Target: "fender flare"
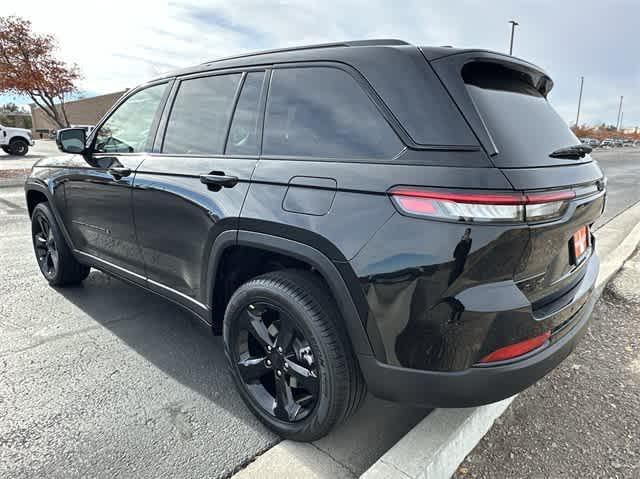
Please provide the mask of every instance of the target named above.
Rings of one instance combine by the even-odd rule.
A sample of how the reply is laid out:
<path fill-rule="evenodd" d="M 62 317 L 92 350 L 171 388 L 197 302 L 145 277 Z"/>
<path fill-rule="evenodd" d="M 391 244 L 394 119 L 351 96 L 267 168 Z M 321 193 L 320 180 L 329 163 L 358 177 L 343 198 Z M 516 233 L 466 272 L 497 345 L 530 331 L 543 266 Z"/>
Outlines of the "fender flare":
<path fill-rule="evenodd" d="M 233 231 L 229 230 L 220 234 L 215 240 L 213 250 L 209 260 L 207 280 L 207 304 L 212 305 L 216 274 L 224 251 L 231 246 L 246 246 L 270 251 L 293 257 L 311 265 L 319 272 L 328 285 L 344 320 L 346 328 L 354 350 L 357 355 L 373 356 L 374 352 L 365 329 L 365 325 L 359 314 L 354 301 L 340 272 L 334 263 L 320 251 L 308 245 L 286 238 L 265 233 L 242 230 Z"/>
<path fill-rule="evenodd" d="M 25 196 L 28 196 L 29 191 L 36 191 L 43 194 L 47 199 L 49 206 L 64 237 L 67 244 L 72 252 L 75 250 L 73 243 L 57 207 L 50 189 L 41 181 L 39 181 L 29 178 L 25 184 Z"/>
<path fill-rule="evenodd" d="M 22 140 L 26 142 L 28 145 L 30 142 L 30 141 L 27 137 L 20 135 L 15 135 L 11 137 L 8 144 L 10 145 L 11 143 L 12 142 L 16 140 Z"/>

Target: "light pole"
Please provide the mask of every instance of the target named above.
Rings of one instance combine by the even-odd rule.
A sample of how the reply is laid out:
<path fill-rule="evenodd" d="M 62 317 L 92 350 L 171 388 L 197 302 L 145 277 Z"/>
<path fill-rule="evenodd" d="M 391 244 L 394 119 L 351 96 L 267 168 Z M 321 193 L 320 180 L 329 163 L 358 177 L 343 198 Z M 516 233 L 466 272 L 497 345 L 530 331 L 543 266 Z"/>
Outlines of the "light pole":
<path fill-rule="evenodd" d="M 581 105 L 581 101 L 583 92 L 584 76 L 581 76 L 579 96 L 578 106 L 577 111 L 576 121 L 575 125 L 577 129 L 579 122 L 579 118 Z"/>
<path fill-rule="evenodd" d="M 621 119 L 622 108 L 623 100 L 623 96 L 620 96 L 620 100 L 618 114 L 617 119 L 616 130 L 619 131 Z"/>
<path fill-rule="evenodd" d="M 511 28 L 511 33 L 510 44 L 509 55 L 512 55 L 513 49 L 515 27 L 520 24 L 514 20 L 510 20 L 509 23 L 511 23 L 512 27 Z"/>

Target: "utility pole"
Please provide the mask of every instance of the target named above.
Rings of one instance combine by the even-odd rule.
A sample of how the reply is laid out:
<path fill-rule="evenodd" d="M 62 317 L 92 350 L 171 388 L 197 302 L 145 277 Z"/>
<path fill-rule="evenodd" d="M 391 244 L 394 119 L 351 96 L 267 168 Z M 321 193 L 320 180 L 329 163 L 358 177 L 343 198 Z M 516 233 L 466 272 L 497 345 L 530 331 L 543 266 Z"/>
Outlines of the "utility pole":
<path fill-rule="evenodd" d="M 579 125 L 579 118 L 581 105 L 581 101 L 583 92 L 584 76 L 580 76 L 580 85 L 579 98 L 577 110 L 576 123 L 575 122 L 576 129 Z"/>
<path fill-rule="evenodd" d="M 623 96 L 620 96 L 620 100 L 618 114 L 617 119 L 616 130 L 619 130 L 620 126 L 621 116 L 622 112 Z"/>
<path fill-rule="evenodd" d="M 620 116 L 620 124 L 619 129 L 622 130 L 623 130 L 623 119 L 624 111 L 621 111 Z"/>
<path fill-rule="evenodd" d="M 512 27 L 511 28 L 511 33 L 510 44 L 509 55 L 512 55 L 513 50 L 513 46 L 514 38 L 515 27 L 519 25 L 519 23 L 514 20 L 510 20 L 509 23 L 511 23 Z"/>

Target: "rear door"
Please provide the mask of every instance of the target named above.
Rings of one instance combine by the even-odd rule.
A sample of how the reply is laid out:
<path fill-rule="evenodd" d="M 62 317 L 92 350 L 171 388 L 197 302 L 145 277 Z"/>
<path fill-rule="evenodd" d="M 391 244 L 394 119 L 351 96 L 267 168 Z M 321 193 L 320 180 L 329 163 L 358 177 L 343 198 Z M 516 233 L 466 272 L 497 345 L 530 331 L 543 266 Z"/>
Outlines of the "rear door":
<path fill-rule="evenodd" d="M 441 77 L 486 150 L 493 164 L 498 167 L 515 189 L 525 191 L 573 191 L 575 196 L 560 219 L 542 224 L 530 224 L 530 240 L 516 277 L 534 304 L 569 288 L 579 280 L 585 261 L 580 261 L 592 251 L 592 240 L 586 255 L 576 259 L 574 237 L 579 237 L 584 227 L 589 228 L 601 214 L 604 206 L 604 181 L 602 172 L 590 155 L 572 158 L 556 158 L 549 155 L 556 150 L 581 144 L 548 101 L 547 96 L 553 84 L 550 78 L 540 69 L 523 61 L 496 54 L 468 53 L 448 56 L 431 62 L 434 69 Z"/>
<path fill-rule="evenodd" d="M 235 72 L 185 78 L 175 83 L 173 96 L 167 104 L 153 152 L 139 168 L 134 183 L 133 200 L 138 240 L 146 267 L 149 287 L 184 303 L 199 312 L 206 311 L 206 292 L 201 288 L 205 282 L 209 257 L 214 241 L 225 230 L 237 228 L 237 219 L 247 191 L 250 178 L 257 162 L 261 139 L 262 109 L 266 73 L 263 69 L 246 72 Z"/>

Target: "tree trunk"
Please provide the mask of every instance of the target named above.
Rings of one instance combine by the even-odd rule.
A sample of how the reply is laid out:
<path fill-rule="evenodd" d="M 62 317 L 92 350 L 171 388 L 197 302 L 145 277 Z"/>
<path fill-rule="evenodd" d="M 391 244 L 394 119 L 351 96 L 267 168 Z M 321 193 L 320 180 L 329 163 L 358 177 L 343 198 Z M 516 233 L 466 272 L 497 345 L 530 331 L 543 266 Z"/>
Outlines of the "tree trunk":
<path fill-rule="evenodd" d="M 40 100 L 34 95 L 29 95 L 39 109 L 51 120 L 56 124 L 59 129 L 68 127 L 68 121 L 66 118 L 66 114 L 64 119 L 60 118 L 57 110 L 54 105 L 53 107 L 48 104 L 46 100 L 41 98 Z M 63 106 L 61 103 L 61 109 Z"/>

